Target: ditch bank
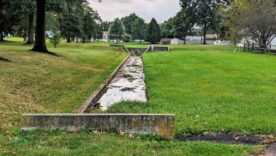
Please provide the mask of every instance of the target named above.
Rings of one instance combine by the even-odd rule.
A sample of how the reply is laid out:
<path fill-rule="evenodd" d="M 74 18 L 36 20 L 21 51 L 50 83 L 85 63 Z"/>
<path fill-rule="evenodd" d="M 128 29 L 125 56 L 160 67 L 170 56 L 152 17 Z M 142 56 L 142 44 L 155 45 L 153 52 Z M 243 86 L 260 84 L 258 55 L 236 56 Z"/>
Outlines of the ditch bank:
<path fill-rule="evenodd" d="M 26 131 L 41 130 L 49 131 L 56 130 L 63 130 L 71 132 L 76 132 L 83 129 L 92 130 L 98 130 L 107 132 L 112 131 L 116 131 L 121 134 L 156 135 L 169 139 L 173 139 L 175 130 L 175 116 L 168 114 L 94 114 L 96 113 L 89 114 L 85 114 L 85 112 L 89 111 L 91 107 L 95 108 L 98 104 L 102 110 L 106 110 L 113 104 L 124 101 L 139 101 L 146 102 L 147 100 L 146 89 L 144 79 L 144 75 L 143 62 L 142 58 L 136 55 L 129 55 L 113 72 L 108 78 L 86 101 L 83 106 L 79 109 L 78 114 L 28 114 L 22 115 L 22 130 Z M 128 52 L 130 51 L 124 46 L 122 47 Z"/>
<path fill-rule="evenodd" d="M 169 51 L 169 47 L 162 47 L 150 46 L 147 48 L 130 48 L 123 45 L 112 45 L 110 46 L 119 47 L 124 49 L 131 54 L 113 73 L 105 83 L 101 85 L 100 89 L 93 93 L 91 97 L 87 100 L 81 109 L 79 113 L 88 112 L 93 112 L 93 109 L 99 109 L 105 111 L 113 105 L 124 101 L 141 102 L 143 103 L 148 101 L 147 89 L 144 81 L 145 79 L 144 69 L 144 65 L 142 55 L 147 52 Z"/>

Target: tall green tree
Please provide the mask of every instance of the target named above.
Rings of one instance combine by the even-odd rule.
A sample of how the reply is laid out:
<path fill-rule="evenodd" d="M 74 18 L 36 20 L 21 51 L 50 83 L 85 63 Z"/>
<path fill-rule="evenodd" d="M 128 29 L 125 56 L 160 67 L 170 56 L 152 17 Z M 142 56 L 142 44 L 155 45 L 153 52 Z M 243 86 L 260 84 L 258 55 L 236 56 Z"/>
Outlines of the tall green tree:
<path fill-rule="evenodd" d="M 70 43 L 72 39 L 77 38 L 77 43 L 79 37 L 82 37 L 83 31 L 83 18 L 85 13 L 84 8 L 84 4 L 86 4 L 86 1 L 82 0 L 67 0 L 65 5 L 64 7 L 64 11 L 62 12 L 61 19 L 61 35 L 67 38 L 67 42 Z"/>
<path fill-rule="evenodd" d="M 34 18 L 36 10 L 36 1 L 34 0 L 20 0 L 18 4 L 20 4 L 20 13 L 19 13 L 22 17 L 22 21 L 23 19 L 25 22 L 26 17 L 28 22 L 27 27 L 27 40 L 26 44 L 33 44 L 34 42 Z"/>
<path fill-rule="evenodd" d="M 143 19 L 142 18 L 138 18 L 134 21 L 131 35 L 133 40 L 142 40 L 146 37 L 145 36 L 147 25 Z"/>
<path fill-rule="evenodd" d="M 128 16 L 122 18 L 121 21 L 123 24 L 125 28 L 125 31 L 126 33 L 131 35 L 132 34 L 135 21 L 135 20 L 139 18 L 135 13 L 133 13 Z"/>
<path fill-rule="evenodd" d="M 219 22 L 219 20 L 217 12 L 217 4 L 216 0 L 207 0 L 201 1 L 203 0 L 197 0 L 196 5 L 197 3 L 196 10 L 196 19 L 197 19 L 196 23 L 200 26 L 202 27 L 203 31 L 203 44 L 207 44 L 206 39 L 206 35 L 209 29 L 210 30 L 215 29 L 215 28 Z"/>
<path fill-rule="evenodd" d="M 122 18 L 121 20 L 123 24 L 125 29 L 125 33 L 131 35 L 132 39 L 140 39 L 138 40 L 144 39 L 145 32 L 146 26 L 145 21 L 134 13 L 133 13 L 128 16 Z"/>
<path fill-rule="evenodd" d="M 8 33 L 12 32 L 14 24 L 15 26 L 18 21 L 19 21 L 18 12 L 14 10 L 16 5 L 17 1 L 4 0 L 0 0 L 0 41 L 4 41 L 4 35 Z"/>
<path fill-rule="evenodd" d="M 118 18 L 116 18 L 112 24 L 110 30 L 109 35 L 110 33 L 110 39 L 113 39 L 117 41 L 115 42 L 117 42 L 122 39 L 122 38 L 125 33 L 123 25 L 120 19 Z"/>
<path fill-rule="evenodd" d="M 153 18 L 149 24 L 146 32 L 146 41 L 150 42 L 151 44 L 155 44 L 159 42 L 161 38 L 161 32 L 160 27 L 156 20 Z"/>
<path fill-rule="evenodd" d="M 161 37 L 164 38 L 171 38 L 175 37 L 175 27 L 176 17 L 173 17 L 169 19 L 168 20 L 161 24 Z"/>
<path fill-rule="evenodd" d="M 182 10 L 183 11 L 178 12 L 176 16 L 175 24 L 175 28 L 174 35 L 176 37 L 184 40 L 184 43 L 186 43 L 186 39 L 187 35 L 191 32 L 194 25 L 193 18 L 192 18 L 188 16 L 187 16 L 186 12 Z"/>
<path fill-rule="evenodd" d="M 86 39 L 96 38 L 97 36 L 99 24 L 97 24 L 101 22 L 101 19 L 97 12 L 91 8 L 91 7 L 87 5 L 84 10 L 83 25 L 83 41 L 84 43 Z"/>
<path fill-rule="evenodd" d="M 197 17 L 196 16 L 197 10 L 195 9 L 197 4 L 196 1 L 192 0 L 181 0 L 180 3 L 182 9 L 177 14 L 175 18 L 174 37 L 176 37 L 184 40 L 185 42 L 183 43 L 186 43 L 186 37 L 192 30 L 195 24 Z"/>

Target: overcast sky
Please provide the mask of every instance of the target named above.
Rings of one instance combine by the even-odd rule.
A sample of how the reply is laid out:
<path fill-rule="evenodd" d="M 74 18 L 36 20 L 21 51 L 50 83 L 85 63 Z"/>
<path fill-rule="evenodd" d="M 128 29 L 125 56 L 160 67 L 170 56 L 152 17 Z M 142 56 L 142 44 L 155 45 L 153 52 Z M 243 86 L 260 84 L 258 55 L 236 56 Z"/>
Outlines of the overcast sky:
<path fill-rule="evenodd" d="M 103 20 L 113 21 L 116 17 L 121 17 L 129 15 L 131 13 L 135 13 L 139 16 L 146 20 L 146 22 L 148 22 L 154 17 L 160 24 L 171 17 L 175 16 L 178 11 L 180 10 L 179 1 L 180 0 L 104 0 L 100 3 L 96 0 L 89 0 L 90 3 L 93 9 L 97 10 Z"/>

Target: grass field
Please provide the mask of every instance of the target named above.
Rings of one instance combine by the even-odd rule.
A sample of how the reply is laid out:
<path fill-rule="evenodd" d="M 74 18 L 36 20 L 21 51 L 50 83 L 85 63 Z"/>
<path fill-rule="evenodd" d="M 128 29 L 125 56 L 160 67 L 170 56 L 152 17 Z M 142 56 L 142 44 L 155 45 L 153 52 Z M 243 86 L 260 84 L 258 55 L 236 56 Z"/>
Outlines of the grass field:
<path fill-rule="evenodd" d="M 200 142 L 191 142 L 163 141 L 159 141 L 154 139 L 136 138 L 131 138 L 109 134 L 102 135 L 98 134 L 93 134 L 86 132 L 76 133 L 76 134 L 60 132 L 45 133 L 41 132 L 35 132 L 27 134 L 22 133 L 14 134 L 10 137 L 5 137 L 1 142 L 1 134 L 0 137 L 0 155 L 22 155 L 35 156 L 39 155 L 48 156 L 89 156 L 93 155 L 98 156 L 111 156 L 109 155 L 124 156 L 134 155 L 145 156 L 154 155 L 181 156 L 185 155 L 190 156 L 192 155 L 197 156 L 233 156 L 246 155 L 249 153 L 257 151 L 261 149 L 256 150 L 249 146 L 226 145 L 220 144 L 215 144 Z"/>
<path fill-rule="evenodd" d="M 12 62 L 0 62 L 0 87 L 0 119 L 2 122 L 0 129 L 6 129 L 17 125 L 22 113 L 41 112 L 75 112 L 90 95 L 107 77 L 128 54 L 124 52 L 107 46 L 93 46 L 90 44 L 61 44 L 59 49 L 49 49 L 59 55 L 59 57 L 27 51 L 32 48 L 29 46 L 24 46 L 22 42 L 16 41 L 18 42 L 7 42 L 0 46 L 0 56 L 11 61 Z"/>
<path fill-rule="evenodd" d="M 174 50 L 168 53 L 151 53 L 144 56 L 145 65 L 146 81 L 150 97 L 150 101 L 146 104 L 132 103 L 122 103 L 113 107 L 109 112 L 144 112 L 167 113 L 172 113 L 176 114 L 177 120 L 177 129 L 178 133 L 200 133 L 208 131 L 231 132 L 236 132 L 254 134 L 276 134 L 276 107 L 275 103 L 276 99 L 276 57 L 271 55 L 267 55 L 247 53 L 234 53 L 234 49 L 230 47 L 208 46 L 204 46 L 190 45 L 192 46 L 175 47 Z"/>
<path fill-rule="evenodd" d="M 30 46 L 23 46 L 17 38 L 17 42 L 0 43 L 0 56 L 12 61 L 10 62 L 0 61 L 0 117 L 1 121 L 0 138 L 0 155 L 112 155 L 167 155 L 220 156 L 225 155 L 230 156 L 245 155 L 262 150 L 262 146 L 229 145 L 201 142 L 162 141 L 153 137 L 138 137 L 132 138 L 125 136 L 117 136 L 113 134 L 102 134 L 85 131 L 78 133 L 52 132 L 20 132 L 18 125 L 21 113 L 30 112 L 72 112 L 77 109 L 90 93 L 104 80 L 127 54 L 123 52 L 106 46 L 102 43 L 90 44 L 70 44 L 62 43 L 59 48 L 50 50 L 60 55 L 59 57 L 29 52 Z M 233 53 L 233 49 L 229 47 L 199 46 L 175 46 L 171 52 L 146 54 L 144 58 L 145 62 L 146 81 L 150 97 L 150 102 L 146 104 L 132 103 L 123 103 L 114 106 L 109 112 L 135 112 L 168 113 L 176 114 L 177 120 L 177 133 L 200 133 L 206 131 L 229 131 L 255 134 L 260 133 L 275 133 L 275 106 L 273 106 L 275 87 L 276 73 L 273 69 L 276 64 L 276 57 L 268 55 L 259 55 L 247 53 Z M 134 47 L 139 45 L 129 44 Z"/>

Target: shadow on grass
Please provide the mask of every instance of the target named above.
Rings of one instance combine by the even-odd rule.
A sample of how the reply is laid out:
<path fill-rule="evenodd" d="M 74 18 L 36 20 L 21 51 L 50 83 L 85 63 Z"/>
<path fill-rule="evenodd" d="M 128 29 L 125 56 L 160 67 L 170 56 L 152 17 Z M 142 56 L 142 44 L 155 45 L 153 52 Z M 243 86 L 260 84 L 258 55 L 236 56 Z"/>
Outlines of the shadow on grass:
<path fill-rule="evenodd" d="M 39 53 L 53 56 L 58 57 L 62 56 L 53 52 L 48 51 L 46 52 L 41 52 L 35 51 L 31 49 L 30 51 L 34 52 L 35 53 Z"/>
<path fill-rule="evenodd" d="M 7 62 L 12 62 L 8 59 L 0 57 L 0 61 Z"/>

